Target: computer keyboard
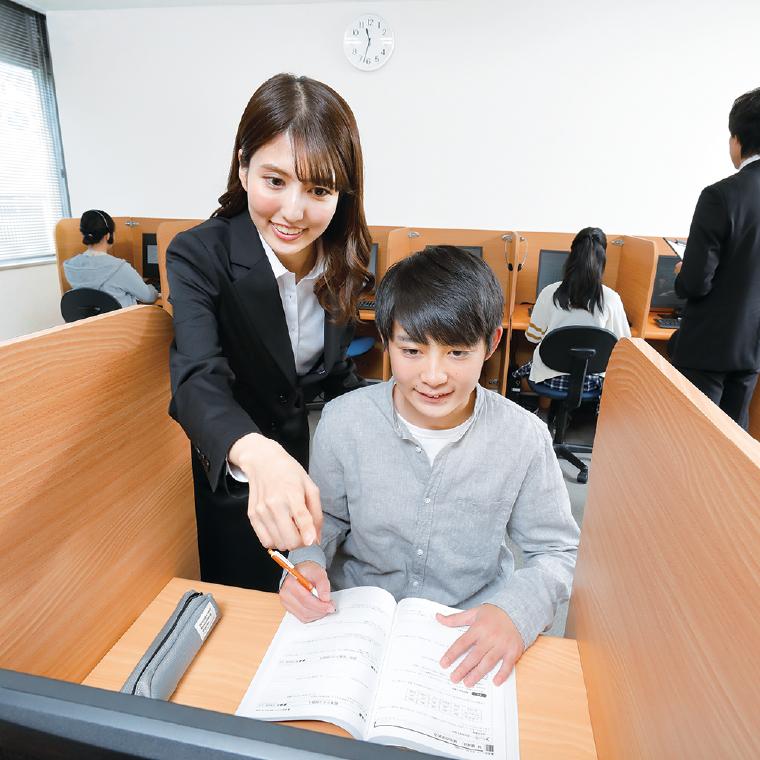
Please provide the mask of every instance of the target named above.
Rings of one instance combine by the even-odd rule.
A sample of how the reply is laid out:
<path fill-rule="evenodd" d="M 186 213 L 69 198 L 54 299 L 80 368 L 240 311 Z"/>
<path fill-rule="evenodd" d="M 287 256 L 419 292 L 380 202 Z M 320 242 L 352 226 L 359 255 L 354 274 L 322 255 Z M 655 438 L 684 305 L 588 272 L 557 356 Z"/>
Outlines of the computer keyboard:
<path fill-rule="evenodd" d="M 360 299 L 358 302 L 358 308 L 364 310 L 375 310 L 375 301 L 368 299 Z"/>
<path fill-rule="evenodd" d="M 660 327 L 664 329 L 677 329 L 680 327 L 681 319 L 673 317 L 661 317 L 655 319 L 656 324 Z"/>

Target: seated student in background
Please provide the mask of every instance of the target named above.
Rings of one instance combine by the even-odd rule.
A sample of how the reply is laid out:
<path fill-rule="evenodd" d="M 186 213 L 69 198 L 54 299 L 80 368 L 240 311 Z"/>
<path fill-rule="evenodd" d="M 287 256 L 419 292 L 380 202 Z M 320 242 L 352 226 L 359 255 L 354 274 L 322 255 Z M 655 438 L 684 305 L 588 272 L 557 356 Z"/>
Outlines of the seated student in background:
<path fill-rule="evenodd" d="M 106 212 L 98 210 L 88 210 L 82 216 L 80 222 L 80 231 L 83 236 L 83 243 L 87 245 L 87 250 L 65 261 L 63 265 L 65 275 L 72 288 L 91 288 L 105 292 L 115 297 L 122 307 L 135 305 L 138 301 L 144 303 L 154 303 L 159 295 L 153 286 L 145 283 L 136 270 L 127 261 L 108 254 L 108 249 L 113 243 L 114 221 Z"/>
<path fill-rule="evenodd" d="M 503 292 L 488 264 L 457 247 L 441 246 L 409 256 L 389 269 L 376 292 L 376 325 L 391 361 L 392 380 L 357 390 L 325 405 L 314 439 L 310 473 L 320 490 L 324 519 L 321 544 L 292 551 L 289 558 L 318 588 L 317 600 L 288 575 L 280 589 L 283 606 L 306 623 L 331 613 L 330 590 L 365 585 L 381 586 L 397 598 L 422 597 L 466 611 L 438 618 L 444 626 L 469 626 L 441 659 L 443 668 L 465 655 L 450 677 L 470 687 L 500 663 L 494 682 L 502 684 L 525 649 L 552 624 L 558 606 L 569 597 L 579 535 L 547 428 L 534 415 L 478 383 L 482 367 L 497 345 L 502 333 Z M 515 560 L 505 541 L 507 534 L 524 552 L 525 566 L 515 570 Z"/>
<path fill-rule="evenodd" d="M 572 241 L 571 249 L 565 263 L 563 280 L 546 286 L 539 294 L 531 315 L 531 320 L 525 336 L 530 342 L 539 344 L 547 333 L 560 327 L 575 326 L 594 326 L 608 329 L 618 337 L 631 337 L 630 329 L 622 302 L 617 292 L 601 283 L 606 265 L 607 238 L 600 228 L 587 227 L 581 230 Z M 543 382 L 557 390 L 567 390 L 569 374 L 553 371 L 544 364 L 536 347 L 532 360 L 518 368 L 513 374 L 518 378 L 530 378 L 534 383 Z M 589 391 L 601 388 L 603 374 L 588 374 L 582 390 Z M 539 401 L 543 405 L 549 406 L 551 400 L 542 396 Z M 526 390 L 528 384 L 523 380 Z"/>

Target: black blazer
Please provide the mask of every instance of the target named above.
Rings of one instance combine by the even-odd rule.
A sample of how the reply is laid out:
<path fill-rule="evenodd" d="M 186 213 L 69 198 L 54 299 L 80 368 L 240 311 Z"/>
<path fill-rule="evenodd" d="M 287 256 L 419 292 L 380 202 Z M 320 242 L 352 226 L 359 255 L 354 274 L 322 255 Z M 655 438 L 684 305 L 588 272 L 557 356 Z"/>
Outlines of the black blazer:
<path fill-rule="evenodd" d="M 675 365 L 687 368 L 721 372 L 760 369 L 760 160 L 747 165 L 739 172 L 704 189 L 700 196 L 694 213 L 681 271 L 675 281 L 675 289 L 678 296 L 687 300 L 672 359 Z"/>
<path fill-rule="evenodd" d="M 328 399 L 362 384 L 345 352 L 353 336 L 353 326 L 337 326 L 325 317 L 324 356 L 307 376 L 298 378 L 277 283 L 248 210 L 232 218 L 213 218 L 174 237 L 167 251 L 167 269 L 174 315 L 175 338 L 170 349 L 172 396 L 169 413 L 185 430 L 213 491 L 226 481 L 226 456 L 231 444 L 247 433 L 260 432 L 278 442 L 307 469 L 309 434 L 305 403 L 323 389 Z"/>

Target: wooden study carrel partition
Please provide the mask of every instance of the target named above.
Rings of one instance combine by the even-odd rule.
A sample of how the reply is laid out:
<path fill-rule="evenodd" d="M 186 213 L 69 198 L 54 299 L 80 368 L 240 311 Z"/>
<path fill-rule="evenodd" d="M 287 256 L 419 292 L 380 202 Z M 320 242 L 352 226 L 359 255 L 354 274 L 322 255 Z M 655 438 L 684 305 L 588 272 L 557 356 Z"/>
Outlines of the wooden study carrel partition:
<path fill-rule="evenodd" d="M 760 443 L 751 438 L 642 340 L 621 340 L 613 353 L 605 381 L 567 631 L 577 639 L 599 758 L 625 760 L 643 758 L 760 758 L 758 711 L 760 704 L 760 551 Z"/>

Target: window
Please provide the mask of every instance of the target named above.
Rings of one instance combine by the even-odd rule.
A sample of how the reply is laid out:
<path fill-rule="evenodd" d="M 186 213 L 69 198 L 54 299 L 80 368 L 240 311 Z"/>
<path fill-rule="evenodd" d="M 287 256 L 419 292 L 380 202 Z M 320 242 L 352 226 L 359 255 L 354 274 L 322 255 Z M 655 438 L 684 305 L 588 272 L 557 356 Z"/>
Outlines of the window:
<path fill-rule="evenodd" d="M 54 229 L 58 220 L 70 213 L 45 16 L 6 0 L 0 0 L 0 266 L 52 261 L 55 255 Z"/>

